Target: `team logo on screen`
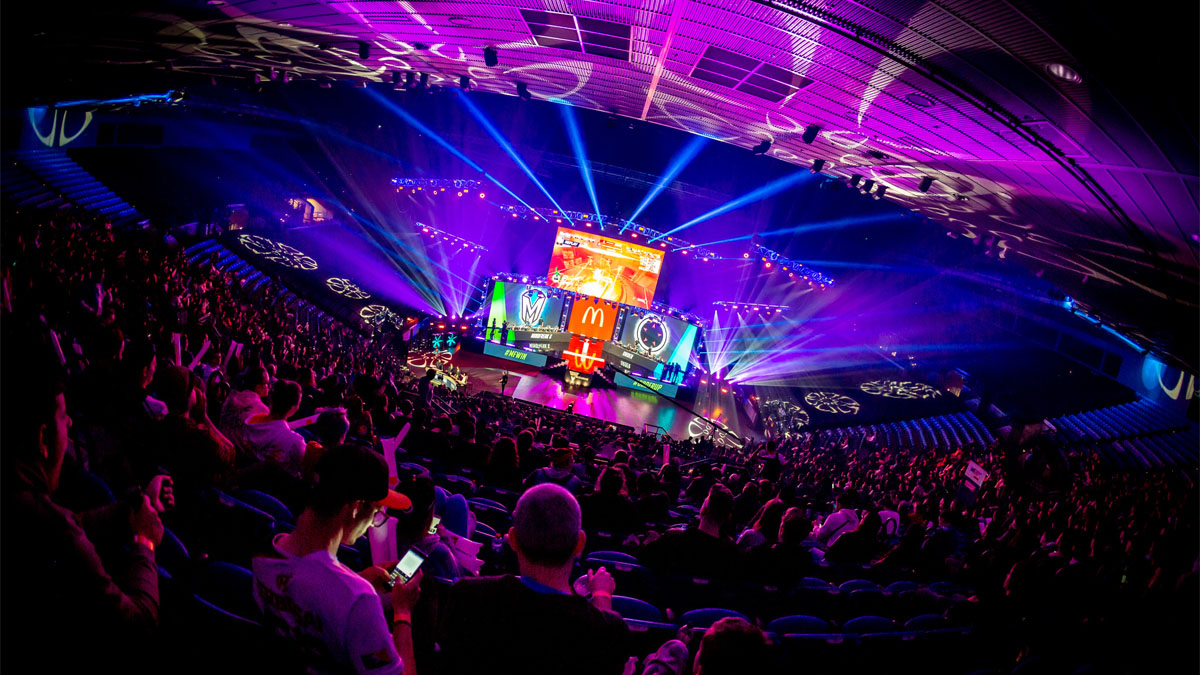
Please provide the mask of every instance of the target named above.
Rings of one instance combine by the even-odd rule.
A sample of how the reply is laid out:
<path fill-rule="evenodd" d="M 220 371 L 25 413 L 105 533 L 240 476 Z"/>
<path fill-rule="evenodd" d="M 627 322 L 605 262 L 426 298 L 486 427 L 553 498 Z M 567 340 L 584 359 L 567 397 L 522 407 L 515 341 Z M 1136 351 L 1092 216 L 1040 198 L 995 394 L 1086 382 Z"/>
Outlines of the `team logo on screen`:
<path fill-rule="evenodd" d="M 605 315 L 603 311 L 597 307 L 593 306 L 594 307 L 587 307 L 583 314 L 582 323 L 594 326 L 598 328 L 603 328 L 605 323 Z"/>
<path fill-rule="evenodd" d="M 540 320 L 548 298 L 548 294 L 540 289 L 530 288 L 521 293 L 520 298 L 520 320 L 523 325 L 530 326 L 535 324 Z"/>
<path fill-rule="evenodd" d="M 635 338 L 639 346 L 650 353 L 655 355 L 664 350 L 669 341 L 670 335 L 669 327 L 657 316 L 647 314 L 638 321 L 635 332 Z"/>

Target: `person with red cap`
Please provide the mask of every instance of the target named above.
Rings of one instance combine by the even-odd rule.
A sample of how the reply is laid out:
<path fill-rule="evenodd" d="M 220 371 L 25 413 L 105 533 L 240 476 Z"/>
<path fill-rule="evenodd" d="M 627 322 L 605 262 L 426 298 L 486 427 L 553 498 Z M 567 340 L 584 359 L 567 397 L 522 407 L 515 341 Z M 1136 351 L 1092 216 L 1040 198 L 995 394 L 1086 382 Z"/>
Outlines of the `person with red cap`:
<path fill-rule="evenodd" d="M 396 583 L 390 590 L 393 619 L 390 631 L 380 596 L 388 594 L 393 563 L 356 573 L 335 558 L 340 545 L 351 545 L 371 528 L 385 524 L 389 511 L 405 513 L 413 510 L 410 498 L 389 489 L 389 475 L 383 458 L 373 450 L 355 445 L 342 445 L 326 451 L 315 466 L 308 503 L 292 532 L 278 535 L 273 542 L 274 556 L 253 559 L 254 597 L 263 611 L 268 626 L 277 634 L 293 642 L 310 671 L 384 674 L 417 672 L 413 656 L 411 613 L 419 597 L 420 571 L 406 583 Z"/>

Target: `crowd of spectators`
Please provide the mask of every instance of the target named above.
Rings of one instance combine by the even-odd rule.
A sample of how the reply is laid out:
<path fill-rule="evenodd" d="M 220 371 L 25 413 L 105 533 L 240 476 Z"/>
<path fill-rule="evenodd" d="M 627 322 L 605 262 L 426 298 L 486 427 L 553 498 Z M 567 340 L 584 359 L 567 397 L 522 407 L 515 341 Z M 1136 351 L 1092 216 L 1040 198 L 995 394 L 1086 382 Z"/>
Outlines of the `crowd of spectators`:
<path fill-rule="evenodd" d="M 701 439 L 672 439 L 499 396 L 429 391 L 388 343 L 338 321 L 301 317 L 276 282 L 253 290 L 206 258 L 190 263 L 179 249 L 147 234 L 117 237 L 99 222 L 63 215 L 6 221 L 3 254 L 6 543 L 23 542 L 28 552 L 4 572 L 5 617 L 24 616 L 6 657 L 50 646 L 50 627 L 86 621 L 91 651 L 63 655 L 64 663 L 101 653 L 115 660 L 130 643 L 154 639 L 161 601 L 154 557 L 165 526 L 201 545 L 210 540 L 212 495 L 250 489 L 274 496 L 297 517 L 293 529 L 262 543 L 253 564 L 262 623 L 300 646 L 299 655 L 321 671 L 686 673 L 761 672 L 772 668 L 764 616 L 723 619 L 640 658 L 611 599 L 625 590 L 605 568 L 582 570 L 579 559 L 597 550 L 623 551 L 660 578 L 693 578 L 732 588 L 738 582 L 785 589 L 848 567 L 888 580 L 948 583 L 958 590 L 941 606 L 949 618 L 992 634 L 1001 659 L 1068 653 L 1076 663 L 1097 661 L 1146 632 L 1185 636 L 1196 624 L 1197 562 L 1195 473 L 1113 474 L 1102 469 L 1094 455 L 1069 455 L 1048 446 L 959 448 L 950 453 L 852 444 L 798 431 L 781 444 L 753 441 L 735 450 Z M 482 513 L 465 512 L 445 476 L 513 498 L 483 576 L 452 553 L 453 539 L 483 531 Z M 415 548 L 428 560 L 422 574 L 396 582 L 389 563 L 348 568 L 338 556 L 391 516 L 400 554 Z M 115 503 L 84 511 L 92 477 L 111 488 Z M 389 487 L 383 455 L 399 433 L 400 482 Z M 966 482 L 971 461 L 989 474 L 981 488 Z M 431 583 L 451 583 L 446 594 L 431 593 Z"/>

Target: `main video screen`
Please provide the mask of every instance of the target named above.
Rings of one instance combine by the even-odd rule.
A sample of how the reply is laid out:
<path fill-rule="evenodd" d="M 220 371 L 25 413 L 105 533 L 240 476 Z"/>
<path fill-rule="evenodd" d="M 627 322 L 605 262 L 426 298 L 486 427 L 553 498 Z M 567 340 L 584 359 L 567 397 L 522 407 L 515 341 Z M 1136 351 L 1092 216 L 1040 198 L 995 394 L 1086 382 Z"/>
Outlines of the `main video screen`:
<path fill-rule="evenodd" d="M 547 281 L 552 286 L 619 303 L 644 308 L 650 307 L 663 263 L 664 251 L 589 232 L 585 232 L 559 227 L 553 250 Z"/>
<path fill-rule="evenodd" d="M 501 281 L 494 281 L 488 313 L 489 328 L 494 322 L 495 327 L 500 327 L 507 322 L 509 330 L 520 329 L 536 330 L 540 329 L 557 330 L 563 311 L 563 299 L 551 296 L 548 289 L 531 285 Z"/>

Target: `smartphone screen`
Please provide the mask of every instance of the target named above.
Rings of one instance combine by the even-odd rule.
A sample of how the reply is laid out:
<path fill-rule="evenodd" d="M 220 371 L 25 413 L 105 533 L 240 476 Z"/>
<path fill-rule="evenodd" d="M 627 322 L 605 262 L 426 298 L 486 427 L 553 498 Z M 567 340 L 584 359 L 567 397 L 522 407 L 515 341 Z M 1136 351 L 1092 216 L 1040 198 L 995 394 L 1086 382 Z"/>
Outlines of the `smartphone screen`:
<path fill-rule="evenodd" d="M 440 517 L 435 515 L 432 519 L 431 524 L 428 531 L 429 534 L 436 534 L 437 529 L 441 519 Z"/>
<path fill-rule="evenodd" d="M 398 580 L 403 583 L 407 583 L 416 573 L 426 558 L 414 549 L 409 549 L 397 564 L 392 573 L 393 582 Z"/>

